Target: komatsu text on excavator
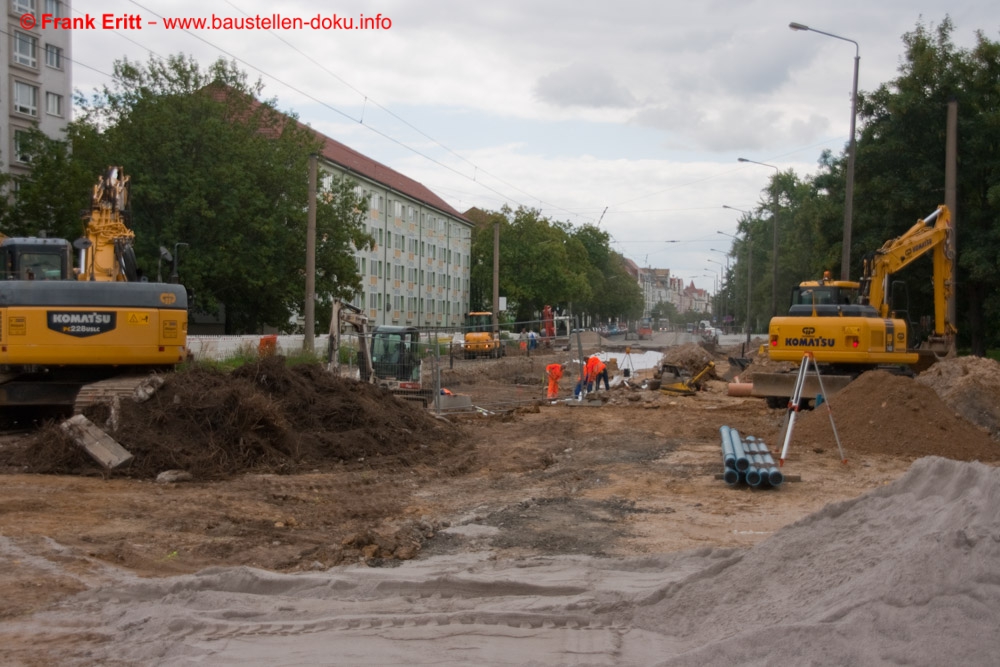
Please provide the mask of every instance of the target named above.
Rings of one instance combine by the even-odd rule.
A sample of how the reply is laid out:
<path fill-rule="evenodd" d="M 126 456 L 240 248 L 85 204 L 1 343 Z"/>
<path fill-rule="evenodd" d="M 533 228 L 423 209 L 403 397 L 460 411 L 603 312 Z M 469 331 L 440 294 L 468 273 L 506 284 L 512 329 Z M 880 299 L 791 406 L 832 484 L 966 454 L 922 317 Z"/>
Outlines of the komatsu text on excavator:
<path fill-rule="evenodd" d="M 81 386 L 127 371 L 172 367 L 186 359 L 187 293 L 181 285 L 139 281 L 133 246 L 133 233 L 129 228 L 129 179 L 119 167 L 111 167 L 100 177 L 93 190 L 92 207 L 84 222 L 84 236 L 71 244 L 63 239 L 32 237 L 0 237 L 0 412 L 6 421 L 22 421 L 30 412 L 46 416 L 69 416 Z M 73 267 L 73 247 L 79 251 L 79 266 Z"/>
<path fill-rule="evenodd" d="M 952 232 L 950 212 L 943 204 L 926 218 L 919 220 L 904 234 L 888 242 L 864 260 L 861 282 L 824 279 L 804 282 L 793 290 L 791 307 L 787 316 L 773 318 L 769 324 L 768 355 L 771 360 L 801 363 L 805 352 L 811 352 L 823 375 L 823 383 L 828 391 L 840 389 L 863 371 L 884 366 L 914 370 L 926 367 L 951 350 L 956 332 L 954 323 L 948 320 L 948 302 L 954 298 L 951 276 L 954 259 L 948 242 Z M 918 336 L 904 305 L 890 303 L 892 275 L 927 253 L 932 253 L 933 272 L 934 326 L 926 337 Z M 782 406 L 794 389 L 795 376 L 787 373 L 754 374 L 753 394 L 768 397 L 775 407 Z M 818 388 L 807 384 L 803 397 L 815 397 Z"/>

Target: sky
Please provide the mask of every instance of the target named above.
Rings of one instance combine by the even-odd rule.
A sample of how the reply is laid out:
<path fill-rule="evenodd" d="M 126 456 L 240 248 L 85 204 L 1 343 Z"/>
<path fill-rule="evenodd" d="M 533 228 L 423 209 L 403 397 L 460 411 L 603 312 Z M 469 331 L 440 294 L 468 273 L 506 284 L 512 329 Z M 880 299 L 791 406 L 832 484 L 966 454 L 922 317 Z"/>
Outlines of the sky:
<path fill-rule="evenodd" d="M 681 3 L 674 0 L 501 0 L 493 3 L 458 0 L 327 0 L 323 2 L 244 0 L 73 0 L 72 18 L 93 20 L 93 28 L 74 31 L 72 49 L 74 88 L 87 95 L 109 82 L 114 62 L 126 58 L 136 62 L 183 53 L 206 65 L 224 57 L 264 84 L 264 95 L 317 130 L 426 185 L 458 210 L 525 206 L 574 225 L 597 224 L 611 235 L 612 247 L 641 266 L 666 269 L 710 292 L 719 286 L 740 212 L 758 206 L 775 171 L 793 169 L 801 178 L 817 173 L 821 151 L 842 152 L 849 136 L 854 57 L 860 55 L 858 90 L 870 91 L 896 77 L 903 54 L 902 36 L 920 24 L 936 26 L 949 15 L 956 46 L 971 47 L 979 30 L 992 40 L 1000 38 L 1000 6 L 980 0 L 825 0 L 707 0 Z M 302 19 L 302 29 L 228 29 L 222 21 L 273 18 Z M 167 19 L 214 19 L 218 30 L 167 29 Z M 375 29 L 345 30 L 348 19 L 358 28 L 364 16 Z M 793 20 L 814 30 L 794 31 L 787 26 Z M 740 156 L 769 166 L 737 162 Z"/>

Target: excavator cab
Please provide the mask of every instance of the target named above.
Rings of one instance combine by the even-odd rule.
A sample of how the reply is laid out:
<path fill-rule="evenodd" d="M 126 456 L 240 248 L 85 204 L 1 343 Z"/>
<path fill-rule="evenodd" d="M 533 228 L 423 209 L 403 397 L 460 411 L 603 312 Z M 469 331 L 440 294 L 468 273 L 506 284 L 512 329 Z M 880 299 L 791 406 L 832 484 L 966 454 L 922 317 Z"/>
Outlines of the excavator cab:
<path fill-rule="evenodd" d="M 70 245 L 66 240 L 32 237 L 28 238 L 8 237 L 0 241 L 0 264 L 3 268 L 2 279 L 7 280 L 68 280 L 72 270 L 72 253 Z"/>
<path fill-rule="evenodd" d="M 380 380 L 394 379 L 402 382 L 419 381 L 420 369 L 418 349 L 419 331 L 416 327 L 394 326 L 377 326 L 372 334 L 371 353 L 372 364 L 375 376 Z"/>

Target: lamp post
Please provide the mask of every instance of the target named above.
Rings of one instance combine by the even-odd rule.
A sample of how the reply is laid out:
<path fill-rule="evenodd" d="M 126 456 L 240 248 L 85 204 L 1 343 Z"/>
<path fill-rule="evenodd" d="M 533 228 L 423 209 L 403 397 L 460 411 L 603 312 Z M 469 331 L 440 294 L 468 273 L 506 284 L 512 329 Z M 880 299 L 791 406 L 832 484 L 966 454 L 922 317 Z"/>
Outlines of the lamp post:
<path fill-rule="evenodd" d="M 751 338 L 751 297 L 752 291 L 751 287 L 752 249 L 750 242 L 749 225 L 745 236 L 745 241 L 747 248 L 747 289 L 746 322 L 746 328 L 747 344 L 749 345 Z M 722 208 L 739 211 L 749 218 L 751 214 L 747 211 L 735 208 L 724 204 Z M 719 231 L 718 233 L 732 238 L 738 240 L 738 237 Z"/>
<path fill-rule="evenodd" d="M 179 247 L 183 246 L 186 247 L 190 245 L 184 242 L 179 242 L 174 244 L 173 263 L 173 268 L 171 276 L 171 283 L 176 284 L 179 282 L 178 268 L 179 254 Z"/>
<path fill-rule="evenodd" d="M 851 234 L 853 214 L 854 173 L 856 149 L 856 135 L 857 93 L 860 56 L 858 42 L 835 34 L 815 29 L 800 23 L 791 22 L 788 27 L 794 31 L 810 31 L 854 44 L 856 52 L 854 60 L 853 83 L 851 102 L 850 130 L 845 195 L 844 225 L 841 274 L 841 280 L 850 280 L 850 271 Z"/>
<path fill-rule="evenodd" d="M 157 282 L 162 284 L 162 279 L 161 266 L 163 259 L 172 263 L 173 257 L 167 248 L 161 245 L 159 249 L 160 253 L 158 258 L 157 273 Z"/>
<path fill-rule="evenodd" d="M 722 285 L 722 287 L 725 291 L 724 297 L 722 305 L 724 321 L 728 314 L 729 299 L 728 298 L 728 281 L 730 280 L 729 273 L 730 268 L 729 265 L 729 253 L 730 252 L 716 249 L 710 249 L 710 251 L 722 254 L 725 256 L 725 268 L 724 279 Z"/>
<path fill-rule="evenodd" d="M 717 272 L 718 273 L 715 292 L 715 304 L 716 310 L 720 310 L 719 301 L 719 292 L 721 291 L 723 284 L 723 273 L 725 266 L 719 261 L 708 259 L 707 261 L 717 264 L 720 268 Z M 714 274 L 717 270 L 708 267 Z"/>
<path fill-rule="evenodd" d="M 777 217 L 778 209 L 778 184 L 776 179 L 773 190 L 772 197 L 773 250 L 772 269 L 772 288 L 771 311 L 771 317 L 775 317 L 777 313 L 777 287 L 778 265 L 778 221 Z M 780 174 L 780 169 L 776 166 L 740 157 L 737 161 L 742 162 L 751 163 L 772 168 L 776 170 L 776 174 Z"/>

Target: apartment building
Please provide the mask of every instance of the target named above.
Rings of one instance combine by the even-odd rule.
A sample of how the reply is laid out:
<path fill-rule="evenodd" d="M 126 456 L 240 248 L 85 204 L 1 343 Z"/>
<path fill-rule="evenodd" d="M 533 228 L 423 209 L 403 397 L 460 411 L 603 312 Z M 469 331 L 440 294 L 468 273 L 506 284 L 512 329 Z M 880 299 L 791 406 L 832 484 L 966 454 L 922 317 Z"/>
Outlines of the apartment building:
<path fill-rule="evenodd" d="M 473 223 L 422 184 L 328 137 L 320 137 L 324 141 L 319 167 L 320 173 L 345 175 L 356 181 L 358 195 L 368 196 L 370 206 L 366 219 L 366 229 L 376 240 L 374 249 L 357 251 L 355 259 L 364 285 L 352 302 L 364 310 L 372 324 L 399 325 L 448 328 L 460 326 L 469 303 L 471 238 Z"/>
<path fill-rule="evenodd" d="M 0 115 L 0 135 L 6 139 L 0 150 L 0 169 L 15 174 L 28 172 L 28 163 L 19 150 L 21 136 L 34 125 L 50 137 L 62 137 L 71 112 L 72 94 L 71 67 L 71 31 L 42 28 L 42 16 L 70 17 L 69 0 L 6 0 L 6 8 L 2 15 L 3 28 L 0 32 L 0 40 L 5 56 L 0 62 L 0 74 L 5 85 L 0 91 L 0 101 L 5 112 Z"/>

